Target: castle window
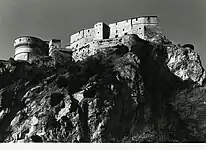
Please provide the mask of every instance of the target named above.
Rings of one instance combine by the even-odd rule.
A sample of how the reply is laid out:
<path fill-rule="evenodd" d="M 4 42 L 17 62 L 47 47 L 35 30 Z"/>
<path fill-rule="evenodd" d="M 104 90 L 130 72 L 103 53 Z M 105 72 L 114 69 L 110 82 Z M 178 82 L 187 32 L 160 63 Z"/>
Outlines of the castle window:
<path fill-rule="evenodd" d="M 117 33 L 118 33 L 117 29 L 116 32 Z"/>
<path fill-rule="evenodd" d="M 141 29 L 140 27 L 139 29 Z"/>
<path fill-rule="evenodd" d="M 88 32 L 90 31 L 89 29 Z"/>
<path fill-rule="evenodd" d="M 124 32 L 124 29 L 123 30 Z"/>
<path fill-rule="evenodd" d="M 18 40 L 21 41 L 21 39 Z"/>
<path fill-rule="evenodd" d="M 117 26 L 117 21 L 116 24 Z"/>
<path fill-rule="evenodd" d="M 115 35 L 115 38 L 118 38 L 118 35 Z"/>
<path fill-rule="evenodd" d="M 99 35 L 99 32 L 98 33 Z"/>
<path fill-rule="evenodd" d="M 127 35 L 127 33 L 124 33 L 124 35 Z"/>

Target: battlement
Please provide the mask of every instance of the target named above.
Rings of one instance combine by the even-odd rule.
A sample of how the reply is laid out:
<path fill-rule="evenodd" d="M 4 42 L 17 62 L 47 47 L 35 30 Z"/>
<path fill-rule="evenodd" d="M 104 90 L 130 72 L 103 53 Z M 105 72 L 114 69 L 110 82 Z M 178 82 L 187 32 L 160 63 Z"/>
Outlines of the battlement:
<path fill-rule="evenodd" d="M 136 24 L 158 24 L 158 20 L 157 16 L 139 16 L 141 17 L 133 18 L 132 17 L 131 21 L 133 25 Z"/>
<path fill-rule="evenodd" d="M 45 42 L 38 38 L 30 36 L 23 36 L 16 38 L 14 41 L 15 54 L 14 59 L 17 60 L 29 60 L 29 57 L 31 57 L 31 55 L 46 55 L 47 53 L 47 46 L 46 42 Z"/>
<path fill-rule="evenodd" d="M 31 46 L 36 47 L 45 47 L 45 42 L 38 38 L 30 36 L 23 36 L 16 38 L 14 41 L 14 47 L 15 49 L 21 46 L 28 45 L 26 46 L 30 46 L 33 47 Z"/>
<path fill-rule="evenodd" d="M 101 41 L 103 41 L 105 47 L 107 39 L 114 41 L 120 38 L 125 35 L 130 34 L 136 34 L 142 39 L 146 40 L 151 38 L 156 35 L 160 31 L 158 25 L 158 20 L 157 16 L 140 16 L 138 17 L 132 18 L 106 25 L 108 24 L 102 22 L 98 22 L 94 24 L 93 28 L 83 29 L 74 34 L 70 36 L 70 44 L 66 45 L 63 51 L 72 51 L 76 53 L 69 52 L 69 55 L 73 55 L 73 59 L 79 60 L 87 56 L 85 53 L 89 55 L 93 55 L 95 50 L 101 47 Z M 22 36 L 15 39 L 14 42 L 15 53 L 14 60 L 23 60 L 27 61 L 31 58 L 36 55 L 47 55 L 51 56 L 53 52 L 57 50 L 61 51 L 62 49 L 61 44 L 61 40 L 57 39 L 53 39 L 49 41 L 44 41 L 38 38 L 30 36 Z M 83 50 L 89 46 L 88 52 L 86 52 Z"/>
<path fill-rule="evenodd" d="M 110 24 L 108 25 L 103 22 L 99 22 L 95 24 L 93 28 L 82 30 L 70 36 L 70 48 L 74 49 L 78 49 L 85 45 L 86 44 L 92 41 L 97 40 L 107 39 L 121 37 L 124 35 L 129 34 L 135 34 L 139 36 L 141 38 L 145 40 L 146 40 L 146 28 L 149 27 L 154 27 L 158 26 L 158 20 L 157 16 L 141 16 L 137 17 Z"/>

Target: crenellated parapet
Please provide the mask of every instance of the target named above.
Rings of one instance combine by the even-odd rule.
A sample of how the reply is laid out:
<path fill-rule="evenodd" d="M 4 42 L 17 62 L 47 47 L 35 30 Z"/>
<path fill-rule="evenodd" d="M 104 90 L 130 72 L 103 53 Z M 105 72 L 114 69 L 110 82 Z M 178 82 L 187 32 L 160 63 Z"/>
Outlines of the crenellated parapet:
<path fill-rule="evenodd" d="M 147 30 L 148 32 L 150 31 L 146 29 L 152 29 L 150 28 L 158 27 L 158 20 L 157 16 L 142 16 L 134 18 L 114 23 L 108 25 L 102 22 L 99 22 L 95 24 L 93 28 L 82 30 L 70 36 L 70 48 L 74 49 L 78 49 L 82 47 L 88 43 L 92 41 L 106 39 L 110 39 L 120 37 L 127 34 L 135 34 L 139 36 L 142 39 L 146 40 L 147 38 Z"/>
<path fill-rule="evenodd" d="M 63 51 L 65 55 L 69 51 L 73 51 L 74 53 L 69 52 L 69 57 L 71 54 L 74 60 L 80 60 L 85 58 L 90 55 L 93 55 L 98 47 L 102 47 L 102 42 L 104 47 L 108 42 L 107 40 L 116 42 L 120 38 L 128 34 L 133 34 L 138 35 L 139 38 L 146 40 L 150 39 L 156 35 L 160 31 L 158 23 L 158 19 L 157 16 L 141 16 L 139 17 L 132 18 L 122 21 L 113 23 L 108 25 L 103 22 L 97 22 L 92 28 L 80 30 L 80 31 L 70 36 L 70 44 L 65 46 Z M 14 60 L 23 60 L 28 61 L 34 56 L 38 55 L 43 56 L 52 56 L 54 51 L 62 51 L 61 40 L 57 39 L 52 39 L 49 41 L 44 41 L 38 38 L 30 36 L 22 36 L 15 39 L 14 42 L 15 53 Z"/>

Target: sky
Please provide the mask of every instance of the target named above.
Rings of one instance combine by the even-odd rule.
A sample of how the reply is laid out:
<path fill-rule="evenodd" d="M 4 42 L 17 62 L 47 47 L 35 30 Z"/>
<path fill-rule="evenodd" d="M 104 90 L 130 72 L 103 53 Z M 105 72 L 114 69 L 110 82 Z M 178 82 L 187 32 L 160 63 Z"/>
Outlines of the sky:
<path fill-rule="evenodd" d="M 163 33 L 170 40 L 177 44 L 183 44 L 190 43 L 194 45 L 203 63 L 204 68 L 206 68 L 206 0 L 0 0 L 0 59 L 7 59 L 14 56 L 13 42 L 15 38 L 24 35 L 36 36 L 44 40 L 49 40 L 53 38 L 61 39 L 63 42 L 63 46 L 69 43 L 69 35 L 70 35 L 82 29 L 91 28 L 97 21 L 102 21 L 108 24 L 138 16 L 147 15 L 158 15 L 160 22 L 160 26 Z"/>

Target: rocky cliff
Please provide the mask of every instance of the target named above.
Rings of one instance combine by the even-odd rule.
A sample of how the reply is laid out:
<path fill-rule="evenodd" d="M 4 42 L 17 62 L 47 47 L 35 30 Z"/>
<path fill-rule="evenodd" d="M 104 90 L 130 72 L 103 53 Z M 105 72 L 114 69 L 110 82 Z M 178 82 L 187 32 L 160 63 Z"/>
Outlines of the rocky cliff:
<path fill-rule="evenodd" d="M 191 45 L 175 45 L 160 34 L 147 41 L 141 40 L 135 35 L 127 35 L 122 37 L 120 42 L 115 45 L 108 45 L 95 54 L 82 61 L 76 62 L 69 60 L 59 51 L 55 51 L 51 57 L 39 57 L 29 62 L 17 62 L 12 59 L 0 62 L 0 141 L 3 142 L 206 142 L 206 97 L 205 72 L 201 64 L 200 58 Z"/>

